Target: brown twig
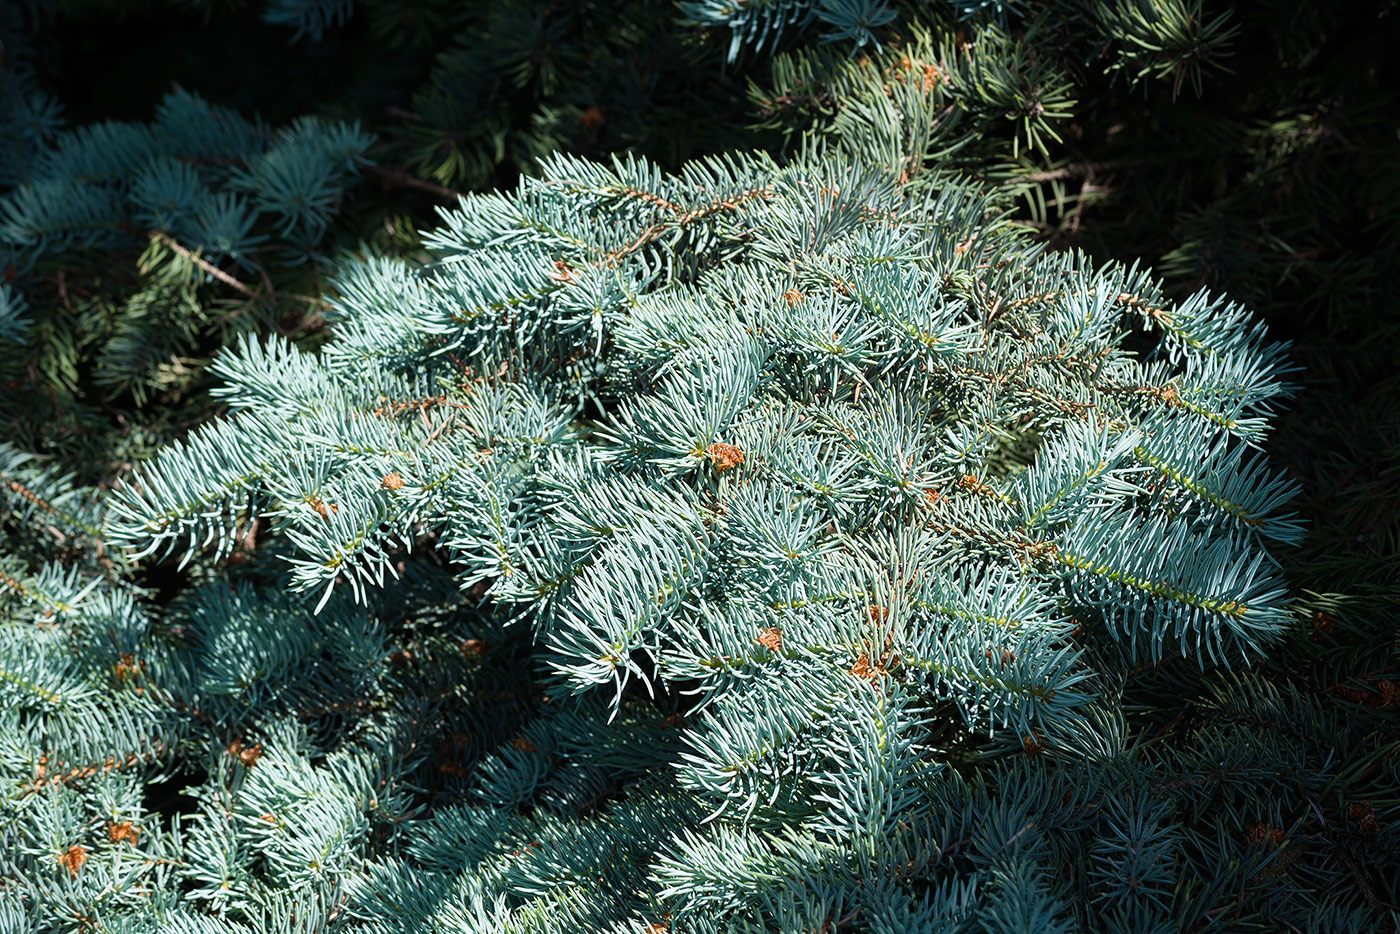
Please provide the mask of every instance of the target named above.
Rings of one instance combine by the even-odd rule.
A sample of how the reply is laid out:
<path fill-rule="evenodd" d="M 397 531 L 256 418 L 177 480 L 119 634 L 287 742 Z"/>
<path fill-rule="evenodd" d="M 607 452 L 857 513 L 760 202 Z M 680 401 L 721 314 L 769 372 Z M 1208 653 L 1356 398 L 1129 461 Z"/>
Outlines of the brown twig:
<path fill-rule="evenodd" d="M 403 166 L 392 166 L 374 165 L 370 168 L 385 181 L 390 184 L 424 191 L 449 204 L 456 205 L 459 199 L 465 197 L 464 193 L 418 178 L 410 173 Z"/>
<path fill-rule="evenodd" d="M 257 294 L 253 289 L 184 247 L 164 232 L 157 230 L 151 230 L 148 235 L 158 240 L 217 279 L 233 288 L 241 294 L 251 298 Z"/>
<path fill-rule="evenodd" d="M 1056 169 L 1037 172 L 1015 177 L 1014 182 L 1039 183 L 1091 176 L 1099 172 L 1110 171 L 1121 168 L 1132 168 L 1148 164 L 1154 160 L 1134 159 L 1130 160 L 1112 160 L 1101 162 L 1083 162 L 1071 163 Z"/>

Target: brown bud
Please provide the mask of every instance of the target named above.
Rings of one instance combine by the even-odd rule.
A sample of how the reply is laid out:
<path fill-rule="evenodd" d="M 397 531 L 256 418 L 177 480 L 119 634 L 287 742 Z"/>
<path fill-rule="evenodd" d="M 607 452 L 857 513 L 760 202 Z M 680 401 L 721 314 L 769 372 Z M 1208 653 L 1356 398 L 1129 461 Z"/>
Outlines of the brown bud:
<path fill-rule="evenodd" d="M 1283 842 L 1283 831 L 1279 828 L 1267 824 L 1261 821 L 1253 824 L 1246 830 L 1246 841 L 1253 845 L 1260 846 L 1264 845 L 1277 846 Z"/>
<path fill-rule="evenodd" d="M 555 271 L 550 273 L 548 277 L 563 284 L 571 284 L 577 281 L 572 275 L 572 269 L 568 264 L 561 260 L 554 260 Z"/>
<path fill-rule="evenodd" d="M 136 676 L 142 669 L 142 663 L 130 653 L 122 653 L 113 667 L 113 672 L 117 681 L 123 682 Z"/>
<path fill-rule="evenodd" d="M 261 756 L 263 752 L 261 744 L 254 744 L 250 746 L 245 746 L 242 740 L 234 740 L 227 748 L 227 752 L 233 757 L 238 759 L 245 767 L 251 768 Z"/>
<path fill-rule="evenodd" d="M 308 501 L 308 505 L 324 520 L 329 520 L 332 514 L 338 514 L 338 506 L 335 504 L 327 504 L 316 497 L 311 497 Z"/>
<path fill-rule="evenodd" d="M 107 826 L 107 836 L 110 843 L 128 842 L 134 845 L 137 841 L 140 830 L 129 821 L 109 822 Z"/>
<path fill-rule="evenodd" d="M 713 443 L 705 448 L 705 452 L 714 464 L 716 472 L 721 473 L 742 464 L 744 460 L 744 455 L 741 449 L 733 445 L 718 443 Z"/>
<path fill-rule="evenodd" d="M 74 844 L 55 857 L 61 866 L 67 869 L 71 877 L 76 877 L 87 857 L 88 850 L 80 845 Z"/>

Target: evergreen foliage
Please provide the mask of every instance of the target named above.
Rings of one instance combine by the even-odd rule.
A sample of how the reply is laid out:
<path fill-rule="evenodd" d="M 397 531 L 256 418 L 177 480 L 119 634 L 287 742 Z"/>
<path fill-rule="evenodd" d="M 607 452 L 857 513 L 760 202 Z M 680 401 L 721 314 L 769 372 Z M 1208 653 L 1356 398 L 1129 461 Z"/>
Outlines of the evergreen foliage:
<path fill-rule="evenodd" d="M 451 198 L 452 191 L 508 186 L 519 173 L 533 173 L 540 158 L 558 150 L 598 155 L 629 149 L 675 166 L 699 154 L 730 149 L 745 134 L 743 113 L 733 105 L 742 98 L 742 86 L 720 74 L 720 46 L 693 30 L 678 29 L 675 6 L 650 0 L 523 0 L 494 0 L 466 4 L 449 0 L 424 0 L 410 4 L 392 0 L 271 0 L 261 7 L 262 20 L 292 29 L 291 41 L 318 43 L 346 30 L 348 21 L 357 16 L 371 40 L 361 53 L 384 61 L 382 79 L 398 92 L 389 96 L 381 86 L 370 92 L 384 104 L 372 109 L 353 99 L 336 103 L 380 127 L 385 141 L 378 153 L 384 178 Z"/>
<path fill-rule="evenodd" d="M 0 287 L 7 440 L 0 442 L 0 929 L 20 931 L 835 931 L 1386 931 L 1398 929 L 1395 523 L 1393 321 L 1367 319 L 1396 240 L 1382 168 L 1397 154 L 1376 71 L 1353 78 L 1335 51 L 1384 45 L 1384 31 L 1347 33 L 1343 18 L 1294 37 L 1301 9 L 1235 10 L 1181 2 L 869 2 L 458 4 L 273 0 L 258 8 L 295 50 L 368 36 L 389 62 L 422 59 L 379 92 L 374 151 L 355 94 L 277 131 L 177 88 L 147 122 L 64 126 L 25 45 L 5 33 L 0 145 L 7 280 Z M 450 202 L 419 240 L 403 234 L 400 195 Z M 387 204 L 346 213 L 347 194 L 372 155 Z M 737 133 L 733 78 L 749 80 L 753 133 Z M 486 187 L 516 169 L 526 173 L 513 193 L 457 194 L 446 186 Z M 775 152 L 680 158 L 766 142 Z M 1289 62 L 1280 81 L 1260 80 L 1275 53 Z"/>
<path fill-rule="evenodd" d="M 891 175 L 816 154 L 785 168 L 755 156 L 695 163 L 673 178 L 633 159 L 607 166 L 558 157 L 514 196 L 473 196 L 426 238 L 434 260 L 422 268 L 370 257 L 342 269 L 330 341 L 314 356 L 278 338 L 243 342 L 215 365 L 231 415 L 162 453 L 106 500 L 105 537 L 132 555 L 178 553 L 201 576 L 239 556 L 247 575 L 232 585 L 211 579 L 153 619 L 111 583 L 16 578 L 17 608 L 48 623 L 16 632 L 16 765 L 40 778 L 12 819 L 22 878 L 48 879 L 20 900 L 42 916 L 61 901 L 73 917 L 222 915 L 221 930 L 286 909 L 373 929 L 715 929 L 770 923 L 788 931 L 837 921 L 893 930 L 1023 923 L 1110 930 L 1198 927 L 1220 910 L 1303 925 L 1320 917 L 1361 930 L 1376 919 L 1363 899 L 1324 901 L 1268 868 L 1294 845 L 1282 816 L 1288 806 L 1337 794 L 1327 763 L 1226 720 L 1184 751 L 1137 738 L 1130 699 L 1142 671 L 1182 655 L 1225 711 L 1259 691 L 1319 732 L 1341 726 L 1247 673 L 1288 622 L 1270 549 L 1299 535 L 1283 507 L 1293 491 L 1249 454 L 1287 388 L 1284 357 L 1240 311 L 1207 294 L 1171 304 L 1145 273 L 1036 249 L 957 183 L 899 188 Z M 197 750 L 205 778 L 189 789 L 199 808 L 166 831 L 137 800 L 142 764 L 167 768 Z M 129 737 L 107 772 L 87 763 L 113 749 L 72 726 L 75 709 L 101 733 Z M 147 869 L 125 868 L 137 826 Z M 314 610 L 278 592 L 319 593 Z M 1386 759 L 1373 798 L 1396 776 Z"/>
<path fill-rule="evenodd" d="M 23 180 L 0 200 L 0 263 L 7 271 L 3 317 L 10 339 L 0 356 L 6 419 L 11 437 L 31 449 L 54 449 L 70 461 L 88 459 L 88 480 L 100 478 L 142 441 L 112 425 L 111 406 L 143 405 L 153 395 L 179 399 L 195 386 L 207 361 L 200 356 L 250 328 L 274 326 L 291 333 L 303 326 L 284 319 L 314 315 L 320 298 L 299 293 L 301 287 L 315 291 L 327 228 L 360 168 L 371 138 L 354 126 L 307 117 L 275 132 L 186 92 L 167 95 L 151 124 L 107 122 L 55 133 L 27 164 L 10 163 L 9 174 Z M 25 299 L 25 291 L 44 298 L 42 304 Z"/>

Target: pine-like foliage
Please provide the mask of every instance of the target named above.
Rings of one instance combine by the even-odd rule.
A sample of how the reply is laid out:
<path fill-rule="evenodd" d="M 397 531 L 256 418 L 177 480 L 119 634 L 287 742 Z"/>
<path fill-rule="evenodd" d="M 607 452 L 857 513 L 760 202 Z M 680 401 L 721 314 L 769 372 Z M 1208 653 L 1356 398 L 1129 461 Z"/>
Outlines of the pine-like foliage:
<path fill-rule="evenodd" d="M 57 451 L 70 463 L 83 462 L 88 481 L 104 477 L 124 458 L 138 457 L 145 444 L 174 427 L 149 417 L 114 426 L 113 407 L 140 406 L 154 396 L 170 404 L 196 387 L 210 351 L 243 332 L 275 329 L 293 335 L 319 313 L 318 281 L 321 244 L 372 139 L 352 125 L 306 117 L 277 132 L 178 89 L 163 99 L 151 124 L 106 122 L 33 138 L 48 142 L 5 167 L 20 182 L 0 199 L 0 264 L 9 282 L 0 286 L 0 320 L 6 339 L 0 350 L 0 407 L 9 435 L 29 448 Z M 200 407 L 188 405 L 156 413 L 167 421 L 188 420 Z"/>
<path fill-rule="evenodd" d="M 600 155 L 625 149 L 675 166 L 699 154 L 734 148 L 745 134 L 741 81 L 722 73 L 723 45 L 702 30 L 679 28 L 675 5 L 647 0 L 483 0 L 467 4 L 450 0 L 271 0 L 260 5 L 262 20 L 292 29 L 279 35 L 301 44 L 346 41 L 375 63 L 374 85 L 335 103 L 378 125 L 384 138 L 377 171 L 387 180 L 453 201 L 451 193 L 511 185 L 519 173 L 535 173 L 539 160 L 555 151 Z"/>
<path fill-rule="evenodd" d="M 411 172 L 453 189 L 475 190 L 511 184 L 518 173 L 534 174 L 541 159 L 558 150 L 592 155 L 628 150 L 676 165 L 699 154 L 733 148 L 744 134 L 742 112 L 734 107 L 743 87 L 719 74 L 718 44 L 698 41 L 676 28 L 674 6 L 649 0 L 593 0 L 565 3 L 496 0 L 474 4 L 440 3 L 450 31 L 405 40 L 406 46 L 436 51 L 431 70 L 386 129 L 386 152 Z M 371 23 L 388 28 L 388 13 L 403 5 L 381 2 L 367 11 Z"/>
<path fill-rule="evenodd" d="M 11 915 L 47 925 L 223 930 L 334 926 L 372 930 L 1179 930 L 1232 920 L 1364 931 L 1379 924 L 1374 883 L 1355 884 L 1389 844 L 1394 761 L 1368 752 L 1373 775 L 1348 777 L 1369 799 L 1323 843 L 1293 823 L 1311 802 L 1345 810 L 1335 749 L 1365 747 L 1367 729 L 1248 674 L 1289 620 L 1272 551 L 1297 539 L 1288 484 L 1259 463 L 1273 408 L 1287 393 L 1285 356 L 1242 311 L 1207 293 L 1173 304 L 1142 271 L 1039 250 L 1002 223 L 975 191 L 944 178 L 901 188 L 891 174 L 815 153 L 784 168 L 760 157 L 709 160 L 667 177 L 643 162 L 554 159 L 514 195 L 475 196 L 444 216 L 426 267 L 368 256 L 341 269 L 331 340 L 315 355 L 277 338 L 245 341 L 215 364 L 231 415 L 163 452 L 106 501 L 99 528 L 128 554 L 177 555 L 205 582 L 158 613 L 101 569 L 16 568 L 8 661 Z M 1207 685 L 1200 737 L 1182 749 L 1141 737 L 1129 696 L 1151 670 Z M 190 803 L 169 827 L 152 812 L 151 779 L 189 782 Z M 40 527 L 55 524 L 54 497 L 13 514 Z M 1303 858 L 1327 897 L 1285 870 Z M 32 488 L 62 485 L 15 463 Z M 207 578 L 216 564 L 239 570 L 232 583 Z"/>
<path fill-rule="evenodd" d="M 329 226 L 369 139 L 323 119 L 274 132 L 178 91 L 149 124 L 101 124 L 67 133 L 25 62 L 0 71 L 0 163 L 10 223 L 12 282 L 0 283 L 0 340 L 15 358 L 4 400 L 20 444 L 0 443 L 0 931 L 1396 931 L 1400 881 L 1393 560 L 1385 324 L 1342 367 L 1283 295 L 1346 319 L 1396 241 L 1362 252 L 1329 215 L 1389 190 L 1363 169 L 1386 164 L 1393 127 L 1359 111 L 1352 85 L 1318 115 L 1310 39 L 1288 81 L 1260 82 L 1257 61 L 1297 11 L 1220 11 L 1209 3 L 791 0 L 683 4 L 679 15 L 754 78 L 749 99 L 783 155 L 706 159 L 669 174 L 649 159 L 547 156 L 552 148 L 687 153 L 726 106 L 727 78 L 697 92 L 694 34 L 649 45 L 646 30 L 676 9 L 628 2 L 450 4 L 276 0 L 253 6 L 304 49 L 367 20 L 385 48 L 434 49 L 455 34 L 409 111 L 394 110 L 382 180 L 453 201 L 412 261 L 363 248 L 339 263 L 321 305 Z M 116 383 L 110 323 L 131 312 L 152 329 L 163 365 Z M 254 221 L 246 249 L 226 251 L 190 226 L 208 195 L 236 200 Z M 1045 250 L 1042 241 L 1165 259 L 1162 281 L 1137 265 Z M 483 185 L 513 166 L 531 174 L 514 193 L 453 198 L 439 183 Z M 59 179 L 88 214 L 34 209 L 36 184 Z M 1217 93 L 1236 57 L 1267 97 Z M 1268 307 L 1270 331 L 1209 283 L 1221 281 Z M 230 131 L 191 155 L 171 140 L 215 123 Z M 1380 371 L 1359 415 L 1345 388 Z M 1302 171 L 1335 156 L 1347 180 Z M 1391 231 L 1376 205 L 1356 229 Z M 88 447 L 98 424 L 127 439 Z"/>

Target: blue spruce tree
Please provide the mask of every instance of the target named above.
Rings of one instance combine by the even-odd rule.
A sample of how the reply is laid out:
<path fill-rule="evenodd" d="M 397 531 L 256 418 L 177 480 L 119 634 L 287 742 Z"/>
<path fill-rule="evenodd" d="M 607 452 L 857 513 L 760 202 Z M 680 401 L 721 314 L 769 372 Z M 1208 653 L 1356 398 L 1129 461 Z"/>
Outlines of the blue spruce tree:
<path fill-rule="evenodd" d="M 699 159 L 670 174 L 645 158 L 550 156 L 511 193 L 470 194 L 445 211 L 410 259 L 364 248 L 330 261 L 321 239 L 369 141 L 353 127 L 308 119 L 276 133 L 177 92 L 154 121 L 40 133 L 11 147 L 17 187 L 0 206 L 15 282 L 0 285 L 0 337 L 14 354 L 73 324 L 37 285 L 69 259 L 145 249 L 138 292 L 164 296 L 118 313 L 133 338 L 96 353 L 114 393 L 167 392 L 170 371 L 131 363 L 169 359 L 192 335 L 151 321 L 156 309 L 197 323 L 212 290 L 248 312 L 289 292 L 274 276 L 333 267 L 321 331 L 249 326 L 210 335 L 214 408 L 179 439 L 160 432 L 117 480 L 0 443 L 0 604 L 0 928 L 7 931 L 740 932 L 1383 930 L 1395 928 L 1397 744 L 1379 709 L 1395 704 L 1394 683 L 1377 678 L 1344 709 L 1263 666 L 1302 631 L 1281 560 L 1303 537 L 1292 481 L 1264 460 L 1279 411 L 1295 390 L 1289 355 L 1242 306 L 1207 288 L 1174 300 L 1148 269 L 1045 248 L 1011 215 L 1015 197 L 1037 198 L 1022 161 L 1055 145 L 1072 99 L 1066 74 L 1012 39 L 1016 3 L 955 4 L 978 21 L 976 47 L 945 31 L 886 48 L 893 4 L 768 2 L 684 5 L 693 24 L 731 28 L 734 54 L 816 27 L 835 49 L 784 57 L 752 97 L 793 140 L 789 159 L 751 153 Z M 1082 4 L 1144 41 L 1108 56 L 1133 80 L 1189 81 L 1201 62 L 1166 40 L 1228 30 L 1186 4 Z M 267 12 L 313 37 L 348 16 L 349 4 L 274 2 Z"/>
<path fill-rule="evenodd" d="M 12 608 L 35 622 L 10 634 L 11 775 L 24 776 L 9 825 L 21 878 L 11 913 L 216 930 L 321 922 L 377 930 L 1005 929 L 1164 930 L 1199 927 L 1245 894 L 1255 916 L 1365 920 L 1365 905 L 1322 901 L 1270 871 L 1291 847 L 1278 815 L 1290 795 L 1323 794 L 1325 770 L 1301 784 L 1292 747 L 1230 721 L 1186 753 L 1134 735 L 1122 698 L 1134 679 L 1161 667 L 1210 682 L 1222 709 L 1249 699 L 1326 730 L 1306 698 L 1273 693 L 1249 672 L 1290 620 L 1271 550 L 1297 540 L 1288 482 L 1264 469 L 1256 452 L 1288 387 L 1284 351 L 1223 297 L 1167 302 L 1148 273 L 1033 247 L 976 191 L 933 173 L 904 188 L 887 171 L 817 152 L 786 167 L 756 156 L 706 160 L 670 177 L 635 159 L 605 165 L 557 157 L 514 195 L 476 195 L 442 216 L 426 265 L 366 256 L 340 269 L 330 340 L 315 354 L 275 337 L 243 341 L 214 364 L 230 414 L 163 451 L 84 521 L 123 556 L 177 559 L 204 583 L 157 615 L 119 581 L 55 564 L 14 580 Z M 195 806 L 164 827 L 140 795 L 153 771 L 181 769 Z M 77 513 L 44 500 L 22 514 L 38 526 Z"/>

